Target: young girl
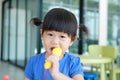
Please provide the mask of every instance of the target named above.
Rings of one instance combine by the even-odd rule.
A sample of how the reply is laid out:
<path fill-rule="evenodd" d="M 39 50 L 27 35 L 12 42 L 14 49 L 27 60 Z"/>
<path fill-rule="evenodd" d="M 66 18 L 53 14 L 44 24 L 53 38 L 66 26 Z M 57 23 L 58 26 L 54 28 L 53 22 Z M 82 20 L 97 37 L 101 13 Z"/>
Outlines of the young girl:
<path fill-rule="evenodd" d="M 43 53 L 41 53 L 32 57 L 31 57 L 26 66 L 25 71 L 25 79 L 23 80 L 84 80 L 83 75 L 83 70 L 80 62 L 80 58 L 72 55 L 65 51 L 69 50 L 68 49 L 73 43 L 77 38 L 76 31 L 77 33 L 77 22 L 75 16 L 70 12 L 64 9 L 59 8 L 55 8 L 51 10 L 46 14 L 46 15 L 43 22 L 42 22 L 38 19 L 33 19 L 34 23 L 37 25 L 42 23 L 42 27 L 41 31 L 43 43 L 44 47 L 46 51 Z M 53 54 L 52 53 L 52 49 L 56 47 L 58 47 L 62 49 L 62 56 L 59 57 Z M 46 60 L 52 62 L 52 67 L 49 69 L 45 69 L 44 66 Z"/>

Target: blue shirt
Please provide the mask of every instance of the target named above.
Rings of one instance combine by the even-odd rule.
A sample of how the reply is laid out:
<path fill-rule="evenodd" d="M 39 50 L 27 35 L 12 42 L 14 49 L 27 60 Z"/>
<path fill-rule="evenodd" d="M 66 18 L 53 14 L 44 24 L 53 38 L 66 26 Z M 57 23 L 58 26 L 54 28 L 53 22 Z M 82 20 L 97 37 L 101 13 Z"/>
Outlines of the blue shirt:
<path fill-rule="evenodd" d="M 25 71 L 24 73 L 26 77 L 30 80 L 53 80 L 53 79 L 50 74 L 49 71 L 50 70 L 46 70 L 44 69 L 45 57 L 45 53 L 42 53 L 35 56 L 32 56 L 28 62 L 26 66 Z M 59 68 L 60 72 L 67 76 L 71 77 L 71 79 L 74 75 L 78 74 L 82 74 L 83 76 L 83 70 L 82 66 L 80 62 L 80 58 L 72 55 L 66 52 L 63 58 L 63 60 L 62 58 L 59 62 L 60 66 Z"/>

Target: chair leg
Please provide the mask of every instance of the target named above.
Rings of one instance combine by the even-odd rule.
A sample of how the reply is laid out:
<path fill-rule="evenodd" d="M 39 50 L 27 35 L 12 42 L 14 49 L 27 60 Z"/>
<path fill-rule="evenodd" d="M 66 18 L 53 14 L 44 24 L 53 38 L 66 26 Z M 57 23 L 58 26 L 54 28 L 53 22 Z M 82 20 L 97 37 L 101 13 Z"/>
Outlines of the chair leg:
<path fill-rule="evenodd" d="M 117 75 L 113 72 L 113 77 L 112 75 L 113 79 L 112 77 L 113 80 L 118 80 L 116 79 Z"/>
<path fill-rule="evenodd" d="M 120 78 L 120 74 L 116 74 L 116 80 L 119 80 Z"/>

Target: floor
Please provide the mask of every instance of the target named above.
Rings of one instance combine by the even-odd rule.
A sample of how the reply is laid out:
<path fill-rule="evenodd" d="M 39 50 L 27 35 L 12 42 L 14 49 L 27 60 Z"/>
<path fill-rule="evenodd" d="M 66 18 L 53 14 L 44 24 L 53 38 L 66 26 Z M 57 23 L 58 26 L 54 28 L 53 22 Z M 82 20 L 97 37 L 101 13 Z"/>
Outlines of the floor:
<path fill-rule="evenodd" d="M 14 66 L 15 65 L 9 64 L 10 63 L 0 61 L 0 80 L 3 80 L 3 77 L 6 75 L 8 75 L 10 80 L 23 80 L 24 78 L 24 71 L 23 70 L 19 68 Z"/>

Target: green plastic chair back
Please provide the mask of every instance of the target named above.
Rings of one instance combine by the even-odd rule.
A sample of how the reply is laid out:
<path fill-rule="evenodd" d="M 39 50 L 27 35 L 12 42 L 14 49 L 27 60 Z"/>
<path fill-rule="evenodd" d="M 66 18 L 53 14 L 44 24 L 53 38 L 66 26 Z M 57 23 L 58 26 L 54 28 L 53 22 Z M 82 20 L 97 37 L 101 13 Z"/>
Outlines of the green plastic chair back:
<path fill-rule="evenodd" d="M 102 46 L 102 56 L 104 57 L 108 57 L 114 60 L 116 57 L 116 47 L 112 46 Z"/>
<path fill-rule="evenodd" d="M 119 67 L 115 67 L 114 65 L 114 61 L 116 58 L 116 54 L 117 50 L 115 49 L 118 49 L 114 46 L 104 46 L 102 47 L 103 51 L 102 56 L 104 57 L 108 57 L 112 59 L 112 63 L 113 67 L 110 66 L 112 65 L 108 65 L 108 67 L 106 64 L 106 69 L 109 70 L 110 70 L 110 77 L 112 80 L 119 80 L 119 78 L 117 79 L 117 75 L 120 74 L 120 68 Z M 112 72 L 111 70 L 112 68 Z"/>
<path fill-rule="evenodd" d="M 92 56 L 101 56 L 102 54 L 102 46 L 98 45 L 89 45 L 88 48 L 89 54 Z"/>

